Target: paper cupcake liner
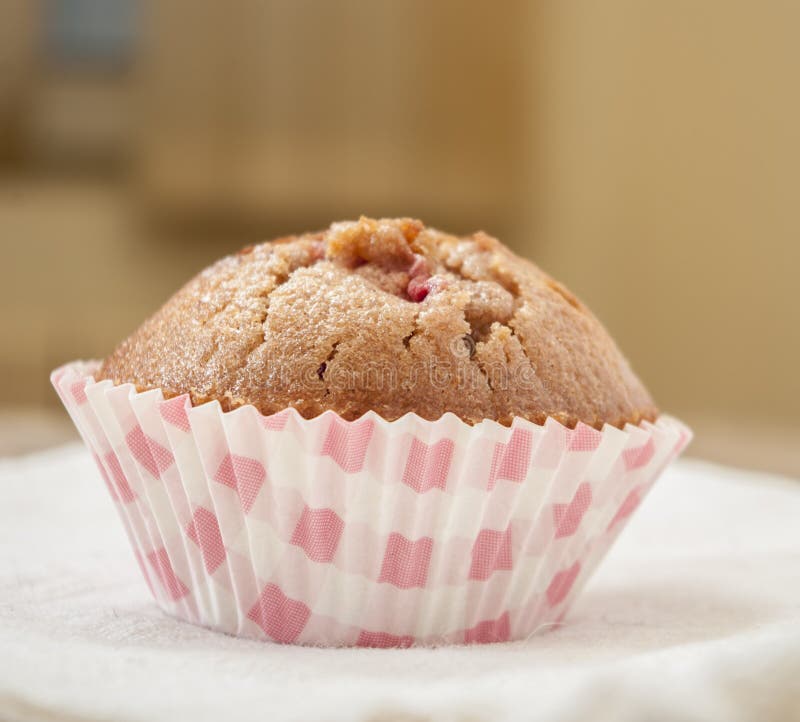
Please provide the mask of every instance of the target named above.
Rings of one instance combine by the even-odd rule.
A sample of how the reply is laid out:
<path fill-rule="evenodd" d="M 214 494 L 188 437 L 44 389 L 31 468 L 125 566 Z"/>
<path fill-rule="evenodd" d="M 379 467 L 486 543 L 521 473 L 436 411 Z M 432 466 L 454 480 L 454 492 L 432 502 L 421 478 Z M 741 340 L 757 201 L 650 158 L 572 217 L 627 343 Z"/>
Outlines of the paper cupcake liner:
<path fill-rule="evenodd" d="M 471 427 L 450 413 L 433 423 L 411 414 L 390 423 L 372 412 L 351 423 L 331 412 L 306 420 L 291 408 L 266 418 L 250 405 L 224 413 L 216 401 L 193 407 L 187 395 L 165 400 L 160 390 L 137 392 L 132 385 L 93 380 L 94 363 L 75 362 L 52 372 L 52 382 L 93 455 L 117 508 L 145 578 L 158 605 L 171 615 L 231 634 L 297 644 L 387 646 L 502 641 L 523 638 L 560 620 L 664 467 L 688 445 L 692 433 L 677 420 L 662 415 L 655 423 L 598 430 L 579 424 L 573 431 L 551 419 L 541 426 L 519 418 L 509 428 L 488 420 Z"/>

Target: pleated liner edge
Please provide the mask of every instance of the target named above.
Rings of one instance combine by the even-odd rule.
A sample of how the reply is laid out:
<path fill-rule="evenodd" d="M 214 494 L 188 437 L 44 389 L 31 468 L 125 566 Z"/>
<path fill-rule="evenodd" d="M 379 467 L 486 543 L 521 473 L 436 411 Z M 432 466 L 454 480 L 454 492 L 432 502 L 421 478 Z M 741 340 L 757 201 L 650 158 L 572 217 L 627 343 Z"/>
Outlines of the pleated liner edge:
<path fill-rule="evenodd" d="M 471 427 L 450 413 L 433 422 L 411 414 L 390 423 L 372 412 L 351 423 L 330 412 L 306 420 L 291 408 L 266 418 L 250 405 L 225 413 L 216 402 L 193 407 L 186 395 L 165 400 L 160 390 L 137 392 L 133 386 L 93 380 L 94 362 L 74 362 L 52 372 L 52 382 L 94 458 L 116 506 L 147 584 L 160 608 L 177 618 L 235 635 L 297 644 L 382 647 L 503 641 L 522 638 L 559 623 L 644 496 L 667 465 L 690 443 L 691 431 L 668 415 L 638 426 L 568 429 L 551 418 L 542 426 L 519 418 L 508 428 L 488 420 Z"/>

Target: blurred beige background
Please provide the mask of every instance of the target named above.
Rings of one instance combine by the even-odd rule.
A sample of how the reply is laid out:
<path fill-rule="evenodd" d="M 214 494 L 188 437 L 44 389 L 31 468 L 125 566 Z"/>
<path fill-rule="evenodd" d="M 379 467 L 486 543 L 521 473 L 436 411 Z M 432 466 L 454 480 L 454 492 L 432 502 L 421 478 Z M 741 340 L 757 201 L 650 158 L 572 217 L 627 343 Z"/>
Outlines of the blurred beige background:
<path fill-rule="evenodd" d="M 5 0 L 0 5 L 0 239 L 6 273 L 0 291 L 0 453 L 13 453 L 50 444 L 71 434 L 47 380 L 49 369 L 72 358 L 104 355 L 189 276 L 226 251 L 275 234 L 314 228 L 361 213 L 413 215 L 448 230 L 492 232 L 562 280 L 603 319 L 663 407 L 688 421 L 698 431 L 693 453 L 720 461 L 800 475 L 800 83 L 800 4 L 776 0 L 761 2 L 588 0 L 486 3 L 449 0 L 388 2 L 304 0 L 197 0 Z"/>

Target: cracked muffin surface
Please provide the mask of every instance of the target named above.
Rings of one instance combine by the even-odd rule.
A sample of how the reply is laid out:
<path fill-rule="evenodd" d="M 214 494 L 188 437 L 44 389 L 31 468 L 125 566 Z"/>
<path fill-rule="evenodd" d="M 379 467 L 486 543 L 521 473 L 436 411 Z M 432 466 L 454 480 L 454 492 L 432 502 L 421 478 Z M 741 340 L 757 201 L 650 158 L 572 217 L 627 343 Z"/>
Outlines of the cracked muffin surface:
<path fill-rule="evenodd" d="M 307 419 L 330 409 L 351 420 L 371 410 L 392 421 L 411 411 L 431 421 L 450 411 L 471 425 L 487 418 L 508 425 L 517 415 L 541 424 L 549 416 L 571 427 L 579 421 L 597 428 L 654 419 L 658 413 L 652 400 L 602 325 L 571 293 L 538 268 L 483 232 L 460 238 L 429 228 L 413 219 L 362 219 L 333 224 L 327 231 L 289 237 L 249 247 L 210 266 L 191 280 L 104 361 L 95 377 L 119 383 L 131 382 L 140 390 L 161 388 L 167 397 L 188 393 L 194 405 L 217 399 L 226 411 L 249 403 L 268 415 L 292 406 Z"/>

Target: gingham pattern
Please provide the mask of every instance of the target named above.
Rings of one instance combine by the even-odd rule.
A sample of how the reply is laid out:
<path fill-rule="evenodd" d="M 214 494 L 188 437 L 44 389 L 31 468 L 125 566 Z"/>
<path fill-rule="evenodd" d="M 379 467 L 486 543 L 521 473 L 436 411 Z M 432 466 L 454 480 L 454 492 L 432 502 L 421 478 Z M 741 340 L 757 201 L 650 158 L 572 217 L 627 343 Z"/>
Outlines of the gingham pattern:
<path fill-rule="evenodd" d="M 291 409 L 266 418 L 250 406 L 224 413 L 216 402 L 193 407 L 186 396 L 164 400 L 159 389 L 138 394 L 132 386 L 95 381 L 90 375 L 95 364 L 73 363 L 54 372 L 51 380 L 93 455 L 118 510 L 147 583 L 159 605 L 170 614 L 229 633 L 287 643 L 386 647 L 416 644 L 492 642 L 521 638 L 559 621 L 661 471 L 690 442 L 690 430 L 669 416 L 637 427 L 569 430 L 552 419 L 540 426 L 518 418 L 510 429 L 489 421 L 470 427 L 449 413 L 434 423 L 410 415 L 389 423 L 372 413 L 350 423 L 330 412 L 306 421 Z"/>

